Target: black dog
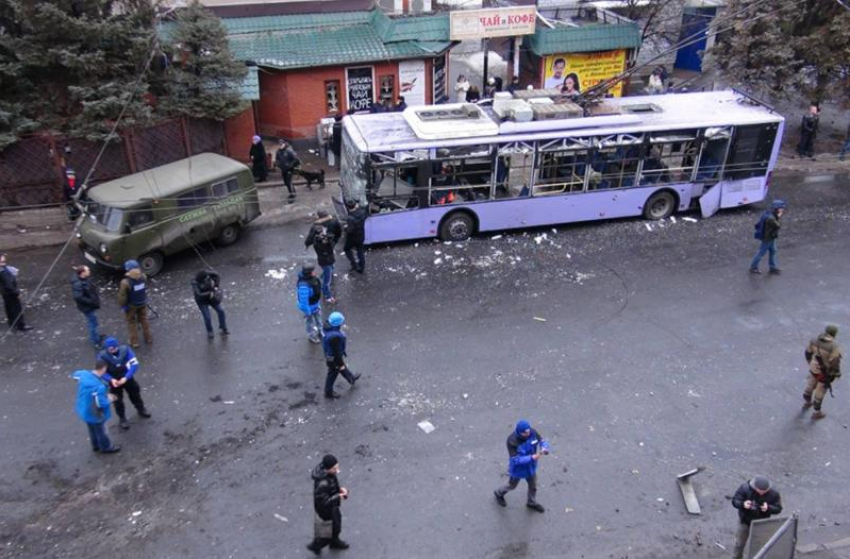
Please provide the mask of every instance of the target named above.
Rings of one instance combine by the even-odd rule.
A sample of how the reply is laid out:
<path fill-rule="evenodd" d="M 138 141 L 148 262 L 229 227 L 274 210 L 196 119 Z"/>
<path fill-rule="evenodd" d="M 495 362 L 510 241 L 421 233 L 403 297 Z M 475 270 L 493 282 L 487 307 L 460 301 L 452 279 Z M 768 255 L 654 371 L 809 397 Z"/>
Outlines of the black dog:
<path fill-rule="evenodd" d="M 299 168 L 295 168 L 292 173 L 299 175 L 307 181 L 307 188 L 312 190 L 312 183 L 317 182 L 320 188 L 325 188 L 325 172 L 323 169 L 318 171 L 311 171 Z"/>

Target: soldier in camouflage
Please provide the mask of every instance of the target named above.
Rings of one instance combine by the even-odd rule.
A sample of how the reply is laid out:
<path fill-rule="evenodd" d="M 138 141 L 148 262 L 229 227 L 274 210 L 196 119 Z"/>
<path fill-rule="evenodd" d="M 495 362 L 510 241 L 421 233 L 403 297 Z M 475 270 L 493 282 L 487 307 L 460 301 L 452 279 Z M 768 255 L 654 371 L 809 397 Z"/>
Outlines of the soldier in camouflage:
<path fill-rule="evenodd" d="M 813 419 L 822 419 L 826 415 L 821 411 L 822 402 L 833 381 L 839 378 L 841 374 L 840 369 L 841 351 L 839 346 L 834 340 L 838 331 L 838 327 L 834 325 L 828 325 L 824 332 L 810 342 L 805 352 L 805 357 L 809 365 L 809 376 L 803 393 L 804 409 L 814 406 Z"/>

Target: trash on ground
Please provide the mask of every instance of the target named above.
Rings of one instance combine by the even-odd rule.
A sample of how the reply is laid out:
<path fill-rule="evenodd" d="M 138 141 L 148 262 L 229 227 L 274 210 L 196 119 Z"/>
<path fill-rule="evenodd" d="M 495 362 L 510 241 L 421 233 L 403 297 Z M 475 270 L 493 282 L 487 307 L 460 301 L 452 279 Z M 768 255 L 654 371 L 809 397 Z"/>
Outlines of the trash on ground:
<path fill-rule="evenodd" d="M 648 231 L 653 231 L 652 227 L 647 223 L 644 224 Z"/>
<path fill-rule="evenodd" d="M 541 322 L 547 322 L 547 319 L 539 317 L 533 317 L 533 320 Z"/>
<path fill-rule="evenodd" d="M 435 430 L 435 426 L 429 421 L 427 420 L 423 420 L 417 424 L 419 428 L 425 432 L 427 434 L 429 434 Z"/>
<path fill-rule="evenodd" d="M 700 506 L 693 486 L 690 480 L 691 477 L 701 472 L 705 468 L 699 467 L 679 475 L 677 478 L 678 484 L 682 493 L 687 510 L 690 514 L 697 515 L 701 514 Z"/>
<path fill-rule="evenodd" d="M 277 513 L 274 513 L 274 517 L 279 520 L 283 522 L 288 523 L 288 518 L 285 517 Z"/>
<path fill-rule="evenodd" d="M 683 217 L 682 220 L 694 223 L 695 223 L 699 220 L 693 218 L 687 217 Z"/>

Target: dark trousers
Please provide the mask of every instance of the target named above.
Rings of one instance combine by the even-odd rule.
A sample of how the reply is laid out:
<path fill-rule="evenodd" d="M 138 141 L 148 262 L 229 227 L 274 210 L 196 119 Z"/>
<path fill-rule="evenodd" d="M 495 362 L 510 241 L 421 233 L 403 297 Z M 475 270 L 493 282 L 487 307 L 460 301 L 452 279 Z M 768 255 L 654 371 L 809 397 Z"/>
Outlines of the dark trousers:
<path fill-rule="evenodd" d="M 328 368 L 325 385 L 325 394 L 331 394 L 338 375 L 342 375 L 350 384 L 354 384 L 354 377 L 352 372 L 346 364 L 345 370 L 341 370 L 329 360 L 327 363 L 327 368 Z"/>
<path fill-rule="evenodd" d="M 804 155 L 810 157 L 814 157 L 813 144 L 815 139 L 814 134 L 803 131 L 801 134 L 800 141 L 797 148 L 798 154 L 802 156 Z"/>
<path fill-rule="evenodd" d="M 535 503 L 537 487 L 536 480 L 536 475 L 526 478 L 528 486 L 527 502 L 531 504 Z M 507 485 L 496 490 L 497 494 L 502 497 L 507 493 L 515 489 L 518 485 L 521 478 L 510 477 Z"/>
<path fill-rule="evenodd" d="M 140 387 L 133 377 L 123 385 L 117 388 L 110 388 L 110 392 L 116 396 L 114 403 L 114 407 L 117 415 L 122 420 L 126 420 L 125 407 L 123 400 L 123 395 L 126 389 L 129 399 L 138 412 L 146 409 L 140 393 Z"/>
<path fill-rule="evenodd" d="M 14 327 L 20 330 L 25 327 L 25 321 L 22 312 L 22 306 L 18 295 L 3 295 L 3 300 L 8 324 L 10 328 L 14 325 Z"/>
<path fill-rule="evenodd" d="M 365 269 L 365 257 L 364 246 L 362 242 L 358 243 L 346 243 L 344 250 L 345 254 L 349 261 L 352 268 L 361 272 Z M 356 259 L 354 258 L 356 253 Z"/>
<path fill-rule="evenodd" d="M 281 172 L 283 181 L 289 193 L 290 197 L 295 197 L 295 192 L 294 188 L 292 185 L 292 180 L 293 172 L 290 170 L 283 170 L 282 168 Z"/>
<path fill-rule="evenodd" d="M 317 529 L 313 540 L 312 547 L 317 550 L 320 550 L 333 542 L 338 540 L 341 532 L 341 511 L 339 507 L 333 509 L 331 517 L 332 527 L 331 534 L 331 538 L 323 537 L 326 534 L 319 534 Z"/>
<path fill-rule="evenodd" d="M 226 316 L 224 311 L 221 307 L 220 303 L 200 304 L 199 302 L 198 306 L 202 315 L 205 327 L 208 333 L 212 334 L 213 331 L 210 307 L 214 309 L 217 315 L 219 328 L 222 331 L 227 331 L 226 320 Z"/>
<path fill-rule="evenodd" d="M 109 450 L 112 448 L 112 444 L 106 432 L 105 423 L 86 423 L 93 449 L 96 452 Z"/>

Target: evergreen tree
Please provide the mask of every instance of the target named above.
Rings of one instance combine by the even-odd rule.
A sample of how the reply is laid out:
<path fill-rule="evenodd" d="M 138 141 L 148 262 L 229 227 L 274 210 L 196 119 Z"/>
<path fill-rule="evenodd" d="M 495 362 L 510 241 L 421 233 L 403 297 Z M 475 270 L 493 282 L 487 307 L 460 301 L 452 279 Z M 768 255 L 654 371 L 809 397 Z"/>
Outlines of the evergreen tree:
<path fill-rule="evenodd" d="M 768 4 L 755 0 L 730 0 L 725 13 L 739 13 L 733 21 L 720 26 L 734 28 L 719 35 L 715 47 L 710 51 L 707 64 L 720 70 L 730 83 L 770 97 L 795 97 L 801 94 L 819 100 L 841 96 L 846 97 L 850 91 L 850 32 L 850 13 L 833 0 L 777 0 Z"/>
<path fill-rule="evenodd" d="M 0 4 L 0 142 L 7 142 L 35 130 L 50 130 L 71 136 L 84 136 L 94 140 L 104 138 L 128 102 L 121 128 L 147 121 L 151 116 L 151 109 L 145 101 L 147 85 L 144 75 L 138 88 L 136 82 L 146 65 L 153 45 L 153 7 L 150 0 L 6 0 Z"/>
<path fill-rule="evenodd" d="M 244 64 L 234 59 L 229 47 L 226 30 L 220 19 L 203 7 L 198 0 L 193 0 L 189 5 L 176 13 L 175 23 L 169 34 L 167 50 L 171 53 L 174 63 L 165 70 L 163 82 L 165 96 L 160 99 L 160 106 L 167 114 L 220 120 L 241 113 L 248 104 L 241 98 L 240 87 L 248 72 Z"/>

